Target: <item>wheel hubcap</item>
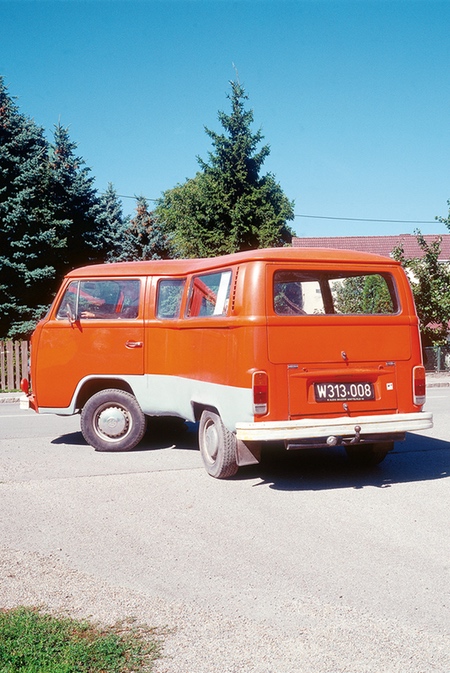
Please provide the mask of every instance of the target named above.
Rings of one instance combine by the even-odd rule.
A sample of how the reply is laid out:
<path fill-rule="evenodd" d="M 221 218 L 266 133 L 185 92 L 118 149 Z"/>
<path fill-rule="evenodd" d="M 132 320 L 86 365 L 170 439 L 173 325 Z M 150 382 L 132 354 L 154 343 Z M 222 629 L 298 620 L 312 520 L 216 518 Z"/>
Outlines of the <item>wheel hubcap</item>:
<path fill-rule="evenodd" d="M 125 435 L 129 429 L 130 421 L 128 414 L 124 409 L 117 407 L 107 407 L 100 411 L 97 417 L 97 426 L 98 432 L 108 438 L 115 439 L 119 438 Z"/>

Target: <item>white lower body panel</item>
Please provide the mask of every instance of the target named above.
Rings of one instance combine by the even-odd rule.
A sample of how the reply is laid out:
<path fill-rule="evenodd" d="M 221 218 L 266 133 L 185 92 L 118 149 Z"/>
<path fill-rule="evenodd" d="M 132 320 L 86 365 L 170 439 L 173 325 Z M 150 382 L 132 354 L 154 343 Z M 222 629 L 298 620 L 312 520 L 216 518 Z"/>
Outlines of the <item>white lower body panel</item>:
<path fill-rule="evenodd" d="M 148 375 L 130 375 L 118 377 L 103 375 L 93 375 L 86 377 L 79 382 L 69 406 L 59 408 L 39 407 L 38 412 L 42 414 L 73 415 L 78 412 L 77 399 L 80 391 L 84 384 L 90 381 L 100 380 L 107 383 L 108 379 L 116 380 L 119 378 L 128 384 L 137 400 L 143 412 L 148 415 L 175 415 L 190 421 L 195 421 L 194 408 L 196 404 L 217 409 L 225 426 L 234 433 L 237 421 L 249 421 L 254 419 L 252 389 L 219 384 L 176 376 L 146 374 Z M 28 408 L 30 404 L 30 398 L 24 395 L 21 401 L 21 408 Z"/>

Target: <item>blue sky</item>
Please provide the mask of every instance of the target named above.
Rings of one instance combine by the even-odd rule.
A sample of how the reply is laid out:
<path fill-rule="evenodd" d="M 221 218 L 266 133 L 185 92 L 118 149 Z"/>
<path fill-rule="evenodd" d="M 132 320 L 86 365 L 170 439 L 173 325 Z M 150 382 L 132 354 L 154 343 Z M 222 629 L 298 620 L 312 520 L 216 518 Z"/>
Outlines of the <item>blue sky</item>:
<path fill-rule="evenodd" d="M 160 0 L 0 0 L 0 72 L 21 110 L 49 132 L 58 121 L 68 127 L 101 192 L 111 181 L 119 194 L 158 198 L 162 192 L 194 176 L 198 168 L 196 155 L 205 159 L 212 146 L 203 126 L 221 132 L 217 110 L 229 111 L 229 81 L 238 75 L 249 97 L 248 106 L 254 110 L 254 130 L 261 129 L 272 150 L 262 169 L 274 173 L 287 196 L 295 202 L 295 213 L 317 218 L 296 217 L 293 226 L 299 236 L 410 234 L 418 227 L 425 233 L 449 233 L 443 225 L 434 222 L 435 215 L 447 216 L 450 193 L 450 1 L 432 0 Z M 124 198 L 124 212 L 131 212 L 135 201 Z M 422 221 L 431 224 L 402 222 L 387 223 L 381 220 Z"/>

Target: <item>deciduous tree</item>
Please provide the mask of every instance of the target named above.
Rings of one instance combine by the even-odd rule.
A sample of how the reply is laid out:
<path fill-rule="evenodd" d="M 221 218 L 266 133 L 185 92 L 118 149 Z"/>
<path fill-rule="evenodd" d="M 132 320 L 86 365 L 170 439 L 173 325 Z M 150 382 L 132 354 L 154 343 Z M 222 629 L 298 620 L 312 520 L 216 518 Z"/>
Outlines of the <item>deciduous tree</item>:
<path fill-rule="evenodd" d="M 417 241 L 423 252 L 422 258 L 405 258 L 402 245 L 394 250 L 394 257 L 400 261 L 409 274 L 417 311 L 419 317 L 423 346 L 446 344 L 450 317 L 450 270 L 448 264 L 439 261 L 442 239 L 439 237 L 429 245 L 420 231 L 416 231 Z"/>

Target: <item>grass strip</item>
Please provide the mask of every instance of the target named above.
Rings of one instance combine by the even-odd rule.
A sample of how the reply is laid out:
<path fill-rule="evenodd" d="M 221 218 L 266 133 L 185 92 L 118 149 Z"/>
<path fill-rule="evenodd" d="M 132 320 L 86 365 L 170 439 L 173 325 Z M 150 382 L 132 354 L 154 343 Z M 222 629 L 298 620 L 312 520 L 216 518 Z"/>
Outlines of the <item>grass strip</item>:
<path fill-rule="evenodd" d="M 151 629 L 120 623 L 111 627 L 103 628 L 86 621 L 76 621 L 69 618 L 52 616 L 34 608 L 21 607 L 10 610 L 0 610 L 0 673 L 151 673 L 154 661 L 160 654 L 160 646 Z"/>

